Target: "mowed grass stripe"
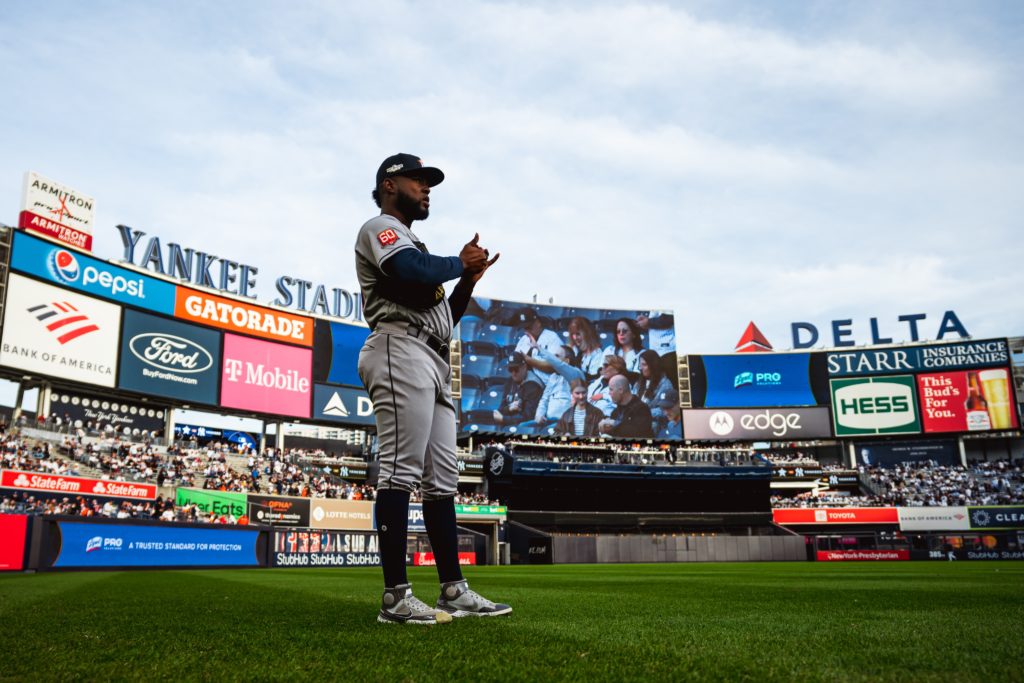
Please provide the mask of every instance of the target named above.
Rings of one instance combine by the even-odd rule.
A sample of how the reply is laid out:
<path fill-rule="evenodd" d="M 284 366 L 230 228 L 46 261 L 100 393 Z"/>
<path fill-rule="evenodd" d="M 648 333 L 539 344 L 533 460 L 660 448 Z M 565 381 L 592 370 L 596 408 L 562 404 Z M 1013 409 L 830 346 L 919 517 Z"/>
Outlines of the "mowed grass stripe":
<path fill-rule="evenodd" d="M 1018 632 L 1024 620 L 1024 562 L 985 563 L 829 564 L 820 563 L 596 565 L 468 568 L 467 573 L 480 593 L 512 604 L 516 612 L 509 618 L 465 620 L 433 628 L 395 627 L 374 623 L 381 588 L 377 568 L 76 573 L 0 576 L 0 676 L 5 680 L 130 679 L 167 680 L 515 680 L 988 681 L 1021 680 L 1024 649 Z M 431 603 L 437 596 L 436 574 L 430 569 L 412 568 L 409 574 L 419 597 Z"/>

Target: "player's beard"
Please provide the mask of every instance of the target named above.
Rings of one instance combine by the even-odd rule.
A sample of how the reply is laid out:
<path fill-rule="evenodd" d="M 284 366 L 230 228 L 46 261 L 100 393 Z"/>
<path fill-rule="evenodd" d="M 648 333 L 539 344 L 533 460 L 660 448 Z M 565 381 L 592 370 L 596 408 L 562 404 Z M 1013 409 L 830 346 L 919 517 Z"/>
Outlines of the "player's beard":
<path fill-rule="evenodd" d="M 429 214 L 429 209 L 422 206 L 421 201 L 416 199 L 399 189 L 396 197 L 397 208 L 400 213 L 411 221 L 419 220 L 421 221 L 427 219 Z"/>

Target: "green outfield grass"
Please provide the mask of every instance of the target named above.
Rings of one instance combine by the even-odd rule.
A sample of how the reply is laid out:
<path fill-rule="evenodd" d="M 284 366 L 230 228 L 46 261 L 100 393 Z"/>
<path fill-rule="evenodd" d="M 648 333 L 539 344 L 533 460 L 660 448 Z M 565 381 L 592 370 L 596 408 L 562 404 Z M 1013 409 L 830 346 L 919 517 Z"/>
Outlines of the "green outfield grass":
<path fill-rule="evenodd" d="M 476 681 L 501 680 L 1004 681 L 1024 678 L 1024 562 L 972 563 L 686 564 L 470 568 L 467 573 L 475 588 L 493 599 L 510 602 L 516 611 L 510 617 L 456 621 L 450 625 L 422 628 L 376 624 L 380 582 L 377 568 L 120 572 L 0 576 L 0 679 L 21 681 L 71 679 L 217 680 Z M 418 567 L 410 572 L 417 595 L 431 603 L 436 597 L 436 574 Z"/>

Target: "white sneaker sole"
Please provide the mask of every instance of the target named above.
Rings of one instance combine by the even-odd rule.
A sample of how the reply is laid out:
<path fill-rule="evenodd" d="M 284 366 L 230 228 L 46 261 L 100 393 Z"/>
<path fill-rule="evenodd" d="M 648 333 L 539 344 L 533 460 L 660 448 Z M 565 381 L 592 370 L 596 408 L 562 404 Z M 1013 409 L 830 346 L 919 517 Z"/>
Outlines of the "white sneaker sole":
<path fill-rule="evenodd" d="M 444 612 L 455 618 L 460 618 L 469 616 L 476 617 L 491 617 L 509 614 L 513 611 L 511 607 L 506 609 L 490 612 L 475 612 L 459 610 L 452 612 Z"/>

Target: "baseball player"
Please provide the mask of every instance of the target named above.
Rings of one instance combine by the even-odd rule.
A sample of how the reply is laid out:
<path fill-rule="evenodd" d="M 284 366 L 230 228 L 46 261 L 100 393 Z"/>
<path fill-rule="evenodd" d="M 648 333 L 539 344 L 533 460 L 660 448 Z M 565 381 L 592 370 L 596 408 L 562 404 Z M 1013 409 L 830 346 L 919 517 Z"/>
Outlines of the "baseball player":
<path fill-rule="evenodd" d="M 498 258 L 479 246 L 479 234 L 463 247 L 458 257 L 432 256 L 410 227 L 414 221 L 428 218 L 431 188 L 442 182 L 445 174 L 409 154 L 399 154 L 386 158 L 376 173 L 376 186 L 372 194 L 382 213 L 361 226 L 355 244 L 356 270 L 364 301 L 364 317 L 371 330 L 358 359 L 358 372 L 374 403 L 379 447 L 380 470 L 375 509 L 385 587 L 378 622 L 433 625 L 450 622 L 454 617 L 510 614 L 511 607 L 485 599 L 469 588 L 459 565 L 454 501 L 458 475 L 455 451 L 456 415 L 450 391 L 449 342 L 453 328 L 464 313 L 476 282 Z M 415 598 L 405 572 L 409 495 L 418 485 L 422 491 L 424 521 L 434 554 L 441 587 L 435 609 Z M 447 298 L 443 282 L 459 280 Z"/>

